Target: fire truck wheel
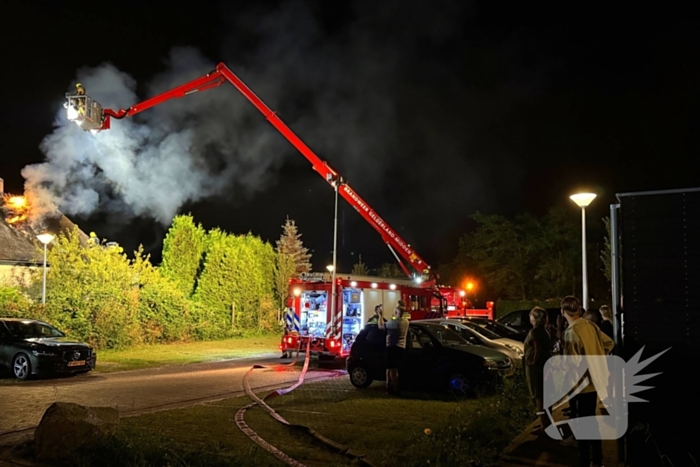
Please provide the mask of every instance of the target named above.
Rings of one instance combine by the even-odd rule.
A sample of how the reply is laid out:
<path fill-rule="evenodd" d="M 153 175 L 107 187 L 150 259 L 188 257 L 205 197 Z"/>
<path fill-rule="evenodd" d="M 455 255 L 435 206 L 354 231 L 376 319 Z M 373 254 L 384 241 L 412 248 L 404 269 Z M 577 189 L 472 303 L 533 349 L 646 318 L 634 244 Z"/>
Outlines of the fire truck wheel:
<path fill-rule="evenodd" d="M 372 382 L 368 372 L 364 367 L 360 366 L 353 367 L 350 372 L 350 380 L 352 385 L 358 388 L 365 388 L 369 387 Z"/>

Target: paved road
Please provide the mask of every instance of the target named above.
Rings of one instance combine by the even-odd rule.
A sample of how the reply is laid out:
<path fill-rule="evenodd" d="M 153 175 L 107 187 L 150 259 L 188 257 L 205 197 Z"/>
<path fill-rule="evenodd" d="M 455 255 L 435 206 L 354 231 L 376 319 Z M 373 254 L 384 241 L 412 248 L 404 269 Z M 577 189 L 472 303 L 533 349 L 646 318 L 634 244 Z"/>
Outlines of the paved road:
<path fill-rule="evenodd" d="M 125 415 L 190 405 L 200 402 L 228 397 L 243 393 L 242 376 L 255 364 L 273 366 L 292 361 L 273 358 L 269 355 L 264 358 L 244 359 L 222 362 L 169 366 L 159 368 L 103 374 L 95 373 L 65 378 L 21 382 L 4 379 L 0 381 L 0 438 L 9 433 L 37 427 L 46 408 L 56 401 L 72 402 L 88 406 L 106 406 L 117 407 Z M 289 385 L 297 382 L 302 361 L 296 367 L 279 370 L 256 370 L 249 380 L 254 390 Z M 316 361 L 310 367 L 305 380 L 311 380 L 337 374 L 342 364 L 323 365 L 321 369 Z"/>

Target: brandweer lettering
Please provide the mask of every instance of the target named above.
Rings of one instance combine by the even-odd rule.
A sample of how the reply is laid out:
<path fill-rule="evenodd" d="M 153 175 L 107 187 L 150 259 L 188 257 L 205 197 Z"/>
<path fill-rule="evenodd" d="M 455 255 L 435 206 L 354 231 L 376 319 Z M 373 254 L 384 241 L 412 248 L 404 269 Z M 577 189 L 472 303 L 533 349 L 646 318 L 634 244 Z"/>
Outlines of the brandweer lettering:
<path fill-rule="evenodd" d="M 346 185 L 343 185 L 343 189 L 363 211 L 367 213 L 370 218 L 388 235 L 393 239 L 396 244 L 402 248 L 408 255 L 412 255 L 412 251 L 385 222 L 372 210 L 364 202 L 359 196 Z"/>

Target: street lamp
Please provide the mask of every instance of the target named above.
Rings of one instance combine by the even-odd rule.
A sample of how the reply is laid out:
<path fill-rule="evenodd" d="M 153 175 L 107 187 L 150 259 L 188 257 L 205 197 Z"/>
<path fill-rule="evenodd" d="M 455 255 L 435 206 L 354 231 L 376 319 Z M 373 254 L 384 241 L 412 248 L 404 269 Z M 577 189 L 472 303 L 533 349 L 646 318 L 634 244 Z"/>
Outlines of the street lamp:
<path fill-rule="evenodd" d="M 333 265 L 329 265 L 326 267 L 329 272 L 333 272 L 334 271 L 334 267 Z"/>
<path fill-rule="evenodd" d="M 589 305 L 588 289 L 587 268 L 586 234 L 586 221 L 585 208 L 595 199 L 597 195 L 592 193 L 581 193 L 570 196 L 570 199 L 576 203 L 582 209 L 582 274 L 583 308 L 588 311 Z"/>
<path fill-rule="evenodd" d="M 54 240 L 54 236 L 48 233 L 37 235 L 37 239 L 44 245 L 44 251 L 43 274 L 42 297 L 42 305 L 45 305 L 46 299 L 46 291 L 47 269 L 47 245 Z"/>
<path fill-rule="evenodd" d="M 337 265 L 337 243 L 338 221 L 338 193 L 340 181 L 340 177 L 337 177 L 332 183 L 335 193 L 334 222 L 333 254 L 333 259 L 331 268 L 331 281 L 332 293 L 331 312 L 332 322 L 335 323 L 335 314 L 337 298 L 337 290 L 335 280 Z M 334 328 L 333 330 L 334 334 L 336 331 Z"/>

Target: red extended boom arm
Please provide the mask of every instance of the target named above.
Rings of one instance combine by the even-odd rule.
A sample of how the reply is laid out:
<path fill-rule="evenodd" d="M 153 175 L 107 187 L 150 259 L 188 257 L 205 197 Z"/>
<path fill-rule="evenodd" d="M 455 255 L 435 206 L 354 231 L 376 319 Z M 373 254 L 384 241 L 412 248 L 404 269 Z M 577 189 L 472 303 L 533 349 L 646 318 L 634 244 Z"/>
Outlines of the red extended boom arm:
<path fill-rule="evenodd" d="M 396 258 L 403 271 L 411 278 L 411 273 L 397 255 L 397 251 L 421 276 L 421 286 L 426 287 L 434 286 L 438 278 L 437 274 L 430 270 L 430 266 L 368 205 L 343 179 L 339 174 L 323 161 L 239 78 L 223 63 L 219 63 L 215 70 L 204 76 L 172 89 L 129 108 L 116 111 L 109 109 L 103 109 L 104 116 L 102 126 L 96 130 L 110 129 L 110 118 L 119 119 L 132 116 L 174 98 L 181 98 L 193 93 L 207 90 L 216 87 L 228 81 L 250 101 L 281 134 L 310 162 L 313 167 L 334 189 L 338 183 L 339 194 L 362 215 L 365 220 L 377 231 Z"/>

